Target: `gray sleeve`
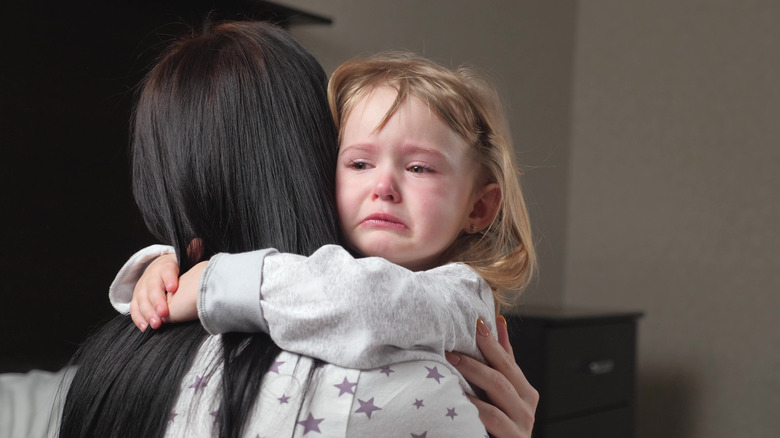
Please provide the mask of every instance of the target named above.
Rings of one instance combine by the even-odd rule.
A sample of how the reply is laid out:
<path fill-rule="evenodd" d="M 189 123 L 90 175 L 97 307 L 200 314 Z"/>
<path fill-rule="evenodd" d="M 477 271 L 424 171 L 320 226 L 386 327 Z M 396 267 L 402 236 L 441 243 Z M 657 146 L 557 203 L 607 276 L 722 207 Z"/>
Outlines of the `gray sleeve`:
<path fill-rule="evenodd" d="M 198 316 L 204 328 L 212 335 L 230 332 L 269 332 L 263 314 L 260 291 L 264 258 L 270 254 L 279 254 L 275 249 L 265 249 L 239 254 L 218 254 L 210 259 L 201 279 L 197 303 Z"/>
<path fill-rule="evenodd" d="M 443 355 L 444 351 L 457 351 L 481 359 L 475 340 L 475 324 L 478 317 L 483 317 L 495 334 L 495 317 L 492 292 L 484 280 L 466 265 L 452 264 L 421 272 L 414 272 L 377 257 L 355 259 L 340 246 L 328 245 L 308 257 L 270 251 L 231 255 L 225 254 L 204 273 L 198 311 L 207 315 L 203 325 L 212 333 L 231 331 L 269 331 L 274 341 L 283 349 L 318 358 L 343 367 L 372 368 L 399 361 L 431 358 L 430 354 Z M 216 289 L 220 298 L 218 306 L 210 304 Z M 238 309 L 253 306 L 253 310 Z"/>
<path fill-rule="evenodd" d="M 109 300 L 116 311 L 123 314 L 130 314 L 130 306 L 135 286 L 149 264 L 159 256 L 175 252 L 173 247 L 165 245 L 151 245 L 135 253 L 122 267 L 113 281 L 109 288 Z"/>

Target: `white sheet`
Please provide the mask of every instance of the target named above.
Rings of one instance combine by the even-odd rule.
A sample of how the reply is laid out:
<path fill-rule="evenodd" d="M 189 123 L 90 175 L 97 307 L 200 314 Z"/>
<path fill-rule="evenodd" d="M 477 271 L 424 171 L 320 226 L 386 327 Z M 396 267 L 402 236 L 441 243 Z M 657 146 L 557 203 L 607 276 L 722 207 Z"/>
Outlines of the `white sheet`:
<path fill-rule="evenodd" d="M 69 367 L 56 372 L 33 370 L 26 373 L 12 373 L 0 374 L 0 437 L 7 438 L 51 438 L 56 437 L 62 407 L 69 383 L 75 371 L 75 367 Z"/>

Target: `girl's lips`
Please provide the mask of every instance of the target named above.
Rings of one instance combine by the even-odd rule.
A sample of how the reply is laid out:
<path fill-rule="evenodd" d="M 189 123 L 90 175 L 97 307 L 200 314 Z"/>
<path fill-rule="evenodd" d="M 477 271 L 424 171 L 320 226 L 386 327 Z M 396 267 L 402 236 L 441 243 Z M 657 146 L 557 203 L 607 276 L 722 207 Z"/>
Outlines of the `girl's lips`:
<path fill-rule="evenodd" d="M 375 213 L 366 217 L 361 221 L 360 225 L 365 226 L 395 229 L 404 230 L 408 228 L 401 220 L 392 215 L 385 213 Z"/>

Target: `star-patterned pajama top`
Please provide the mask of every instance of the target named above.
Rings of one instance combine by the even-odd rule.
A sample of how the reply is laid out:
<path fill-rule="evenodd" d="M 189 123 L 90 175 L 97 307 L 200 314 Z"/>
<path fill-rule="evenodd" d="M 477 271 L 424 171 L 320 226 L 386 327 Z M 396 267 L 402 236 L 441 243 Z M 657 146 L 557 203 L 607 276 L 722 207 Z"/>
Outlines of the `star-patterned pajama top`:
<path fill-rule="evenodd" d="M 469 402 L 458 383 L 458 378 L 438 361 L 409 361 L 369 370 L 348 369 L 329 364 L 315 366 L 315 361 L 309 357 L 282 351 L 264 378 L 261 391 L 243 434 L 248 438 L 306 437 L 426 437 L 486 437 L 487 433 L 479 419 L 476 407 Z M 219 336 L 211 336 L 203 347 L 197 360 L 184 379 L 179 398 L 169 419 L 166 437 L 191 437 L 212 436 L 219 395 L 220 368 L 208 376 L 208 362 L 218 358 Z"/>
<path fill-rule="evenodd" d="M 240 254 L 221 254 L 212 258 L 201 281 L 198 309 L 202 324 L 212 334 L 234 331 L 267 332 L 284 351 L 265 377 L 258 404 L 247 427 L 247 436 L 375 436 L 382 437 L 487 436 L 475 408 L 464 395 L 473 392 L 464 379 L 443 357 L 444 350 L 458 351 L 482 359 L 475 342 L 474 324 L 479 316 L 496 332 L 492 292 L 483 279 L 465 265 L 452 264 L 422 272 L 413 272 L 380 258 L 354 258 L 339 246 L 327 245 L 308 257 L 264 250 Z M 211 429 L 215 407 L 209 401 L 219 379 L 204 372 L 219 346 L 219 337 L 211 337 L 184 382 L 175 411 L 171 415 L 169 433 L 179 437 Z M 127 312 L 135 283 L 149 262 L 160 254 L 173 251 L 167 246 L 151 246 L 134 255 L 122 269 L 111 287 L 110 298 L 117 310 Z M 329 363 L 315 369 L 313 356 Z"/>

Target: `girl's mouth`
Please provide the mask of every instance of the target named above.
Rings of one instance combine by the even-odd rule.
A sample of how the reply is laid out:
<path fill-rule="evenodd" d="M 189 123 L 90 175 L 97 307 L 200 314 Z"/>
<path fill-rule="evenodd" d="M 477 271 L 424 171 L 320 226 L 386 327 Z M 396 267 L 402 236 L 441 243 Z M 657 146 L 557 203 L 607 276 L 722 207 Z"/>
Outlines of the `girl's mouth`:
<path fill-rule="evenodd" d="M 364 226 L 405 230 L 409 228 L 399 219 L 391 214 L 383 213 L 374 213 L 364 218 L 360 223 L 361 226 Z"/>

